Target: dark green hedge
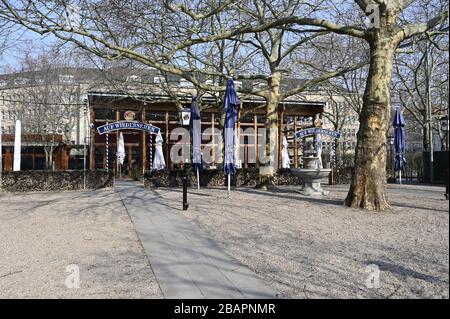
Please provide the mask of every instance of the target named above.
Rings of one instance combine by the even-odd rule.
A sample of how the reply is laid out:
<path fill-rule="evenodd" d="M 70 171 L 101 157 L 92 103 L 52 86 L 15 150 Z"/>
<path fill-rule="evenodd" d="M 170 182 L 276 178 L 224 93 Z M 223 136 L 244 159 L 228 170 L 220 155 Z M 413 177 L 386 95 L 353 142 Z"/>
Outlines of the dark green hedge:
<path fill-rule="evenodd" d="M 6 172 L 2 173 L 2 191 L 9 192 L 49 191 L 72 190 L 83 189 L 84 184 L 83 179 L 83 170 L 53 171 L 33 171 Z M 109 173 L 103 170 L 98 170 L 94 171 L 86 171 L 86 187 L 90 189 L 95 189 L 107 187 L 112 187 L 114 179 L 113 173 Z"/>
<path fill-rule="evenodd" d="M 161 170 L 157 171 L 149 171 L 145 173 L 145 187 L 181 187 L 182 185 L 183 170 Z M 259 176 L 259 168 L 248 168 L 246 169 L 239 169 L 236 175 L 231 176 L 231 186 L 254 186 L 257 184 Z M 200 185 L 203 187 L 215 187 L 227 185 L 227 178 L 222 170 L 202 170 L 200 173 Z M 290 169 L 280 169 L 275 175 L 274 182 L 278 185 L 301 185 L 301 179 L 291 174 Z M 193 186 L 197 185 L 197 179 L 196 172 L 189 168 L 188 173 L 188 185 Z"/>

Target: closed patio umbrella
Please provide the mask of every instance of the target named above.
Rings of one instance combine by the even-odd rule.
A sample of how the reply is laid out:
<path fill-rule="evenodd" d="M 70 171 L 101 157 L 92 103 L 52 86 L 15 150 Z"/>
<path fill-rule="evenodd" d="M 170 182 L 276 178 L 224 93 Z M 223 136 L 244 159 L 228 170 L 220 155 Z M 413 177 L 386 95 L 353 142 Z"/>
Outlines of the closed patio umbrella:
<path fill-rule="evenodd" d="M 156 137 L 155 142 L 156 142 L 154 159 L 153 164 L 153 169 L 157 170 L 161 170 L 165 168 L 166 166 L 162 148 L 163 140 L 161 133 L 162 132 L 159 132 Z"/>
<path fill-rule="evenodd" d="M 395 111 L 393 123 L 394 131 L 394 145 L 396 153 L 394 166 L 394 170 L 399 172 L 399 179 L 400 185 L 402 182 L 401 180 L 402 176 L 402 171 L 406 165 L 406 161 L 404 156 L 405 146 L 405 131 L 404 129 L 405 125 L 405 121 L 402 113 L 400 109 L 396 107 Z"/>
<path fill-rule="evenodd" d="M 21 167 L 21 122 L 20 120 L 16 120 L 15 131 L 14 150 L 13 171 L 20 171 Z"/>
<path fill-rule="evenodd" d="M 224 126 L 224 145 L 225 149 L 224 164 L 224 172 L 227 176 L 228 184 L 228 196 L 230 196 L 230 176 L 236 174 L 236 150 L 237 144 L 235 130 L 236 128 L 237 116 L 239 100 L 234 87 L 234 83 L 232 79 L 228 79 L 226 84 L 226 88 L 224 100 L 225 121 Z"/>
<path fill-rule="evenodd" d="M 193 97 L 191 104 L 191 112 L 190 121 L 189 125 L 193 151 L 192 152 L 192 159 L 193 167 L 196 171 L 197 175 L 198 189 L 200 189 L 200 174 L 199 172 L 201 168 L 202 159 L 201 152 L 201 116 L 198 105 L 196 97 Z"/>
<path fill-rule="evenodd" d="M 122 132 L 120 132 L 119 136 L 119 140 L 117 146 L 117 151 L 116 156 L 117 154 L 117 159 L 120 165 L 123 165 L 125 157 L 125 151 L 124 138 Z M 120 175 L 122 170 L 120 166 Z"/>
<path fill-rule="evenodd" d="M 286 136 L 283 137 L 282 150 L 282 168 L 286 169 L 290 168 L 290 161 L 288 151 L 288 143 L 286 137 Z"/>

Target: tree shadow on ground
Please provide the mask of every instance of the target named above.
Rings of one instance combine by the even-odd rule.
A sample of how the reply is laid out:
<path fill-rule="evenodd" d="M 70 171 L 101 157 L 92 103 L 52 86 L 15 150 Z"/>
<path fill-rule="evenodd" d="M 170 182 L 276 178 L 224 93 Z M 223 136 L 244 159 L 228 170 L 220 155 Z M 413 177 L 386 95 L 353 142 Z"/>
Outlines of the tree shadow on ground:
<path fill-rule="evenodd" d="M 368 260 L 366 263 L 367 265 L 374 264 L 378 266 L 381 271 L 385 271 L 389 272 L 405 277 L 411 277 L 417 279 L 424 280 L 431 283 L 441 283 L 442 280 L 435 276 L 424 274 L 403 266 L 389 262 L 382 261 L 376 260 Z"/>
<path fill-rule="evenodd" d="M 251 194 L 268 196 L 282 198 L 288 200 L 293 200 L 304 201 L 312 203 L 323 204 L 337 206 L 343 206 L 343 200 L 338 200 L 333 198 L 329 198 L 323 197 L 324 198 L 316 197 L 310 197 L 302 195 L 293 190 L 285 190 L 277 189 L 261 191 L 255 189 L 247 188 L 242 188 L 234 190 L 236 192 L 241 192 Z M 285 194 L 291 194 L 296 196 L 290 196 Z"/>

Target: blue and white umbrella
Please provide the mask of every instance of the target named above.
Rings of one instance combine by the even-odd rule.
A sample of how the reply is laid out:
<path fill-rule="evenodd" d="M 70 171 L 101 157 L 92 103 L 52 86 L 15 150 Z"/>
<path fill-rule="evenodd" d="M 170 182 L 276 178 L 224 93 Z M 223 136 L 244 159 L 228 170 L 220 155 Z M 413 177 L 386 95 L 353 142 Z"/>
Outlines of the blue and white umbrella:
<path fill-rule="evenodd" d="M 224 163 L 224 173 L 228 175 L 228 196 L 230 196 L 230 175 L 234 175 L 236 172 L 236 149 L 237 145 L 236 136 L 235 132 L 236 128 L 239 100 L 235 90 L 234 83 L 232 79 L 228 79 L 226 85 L 226 89 L 224 99 L 225 122 L 224 125 L 224 146 L 225 150 Z"/>
<path fill-rule="evenodd" d="M 396 107 L 395 111 L 393 123 L 394 131 L 394 145 L 396 153 L 394 166 L 394 170 L 399 172 L 399 180 L 401 185 L 401 177 L 402 171 L 406 165 L 406 161 L 404 156 L 405 146 L 405 121 L 402 113 L 400 109 Z"/>
<path fill-rule="evenodd" d="M 201 146 L 201 116 L 198 105 L 196 97 L 192 97 L 190 122 L 189 125 L 193 151 L 192 152 L 192 159 L 193 167 L 197 173 L 197 177 L 198 189 L 200 189 L 200 185 L 199 172 L 201 168 L 202 161 Z"/>

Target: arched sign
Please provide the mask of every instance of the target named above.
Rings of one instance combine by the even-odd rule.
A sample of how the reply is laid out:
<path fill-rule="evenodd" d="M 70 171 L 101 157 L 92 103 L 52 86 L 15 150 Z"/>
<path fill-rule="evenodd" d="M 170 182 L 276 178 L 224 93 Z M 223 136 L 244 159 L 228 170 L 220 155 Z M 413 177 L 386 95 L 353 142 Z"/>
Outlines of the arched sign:
<path fill-rule="evenodd" d="M 298 138 L 304 137 L 312 135 L 318 135 L 316 134 L 326 135 L 330 136 L 336 139 L 340 139 L 341 133 L 339 132 L 321 128 L 315 127 L 313 128 L 309 128 L 297 131 L 295 134 L 295 137 Z"/>
<path fill-rule="evenodd" d="M 145 131 L 152 134 L 157 134 L 160 132 L 160 128 L 157 127 L 147 123 L 134 121 L 119 121 L 99 126 L 97 129 L 98 133 L 101 134 L 110 133 L 108 132 L 124 129 L 132 129 Z"/>

